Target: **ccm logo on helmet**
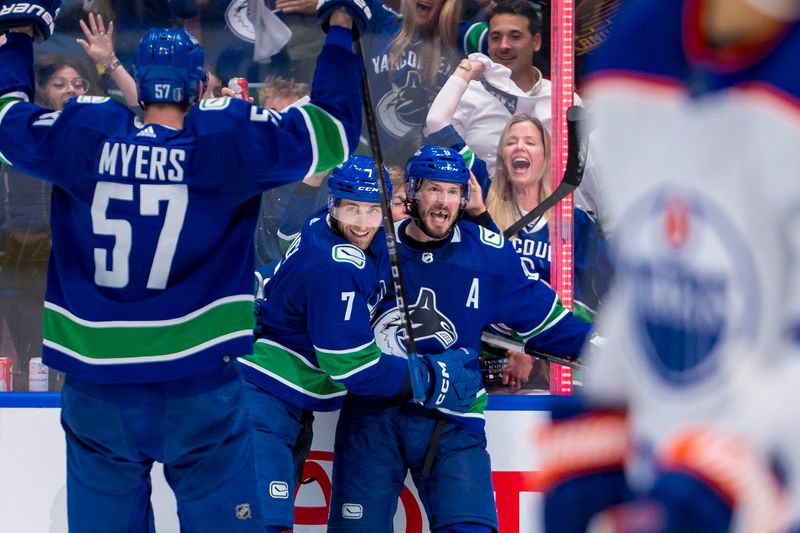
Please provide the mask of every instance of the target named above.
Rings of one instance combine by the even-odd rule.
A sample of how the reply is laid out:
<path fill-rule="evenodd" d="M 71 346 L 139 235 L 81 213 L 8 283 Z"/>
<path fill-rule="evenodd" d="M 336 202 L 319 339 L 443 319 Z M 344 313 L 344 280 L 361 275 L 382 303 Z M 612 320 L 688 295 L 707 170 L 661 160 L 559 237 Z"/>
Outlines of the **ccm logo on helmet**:
<path fill-rule="evenodd" d="M 51 32 L 54 30 L 54 20 L 52 15 L 45 9 L 39 5 L 26 2 L 22 2 L 3 6 L 0 9 L 0 17 L 10 14 L 34 14 L 42 19 L 48 26 Z"/>

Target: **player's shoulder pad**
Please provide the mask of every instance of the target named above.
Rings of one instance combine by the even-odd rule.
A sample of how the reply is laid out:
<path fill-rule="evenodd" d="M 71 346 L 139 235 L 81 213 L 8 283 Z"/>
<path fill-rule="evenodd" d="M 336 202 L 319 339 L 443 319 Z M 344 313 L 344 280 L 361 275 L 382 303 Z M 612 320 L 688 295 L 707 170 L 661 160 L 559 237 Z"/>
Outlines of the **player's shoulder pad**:
<path fill-rule="evenodd" d="M 355 246 L 350 244 L 336 244 L 331 249 L 331 257 L 334 262 L 338 263 L 351 264 L 360 270 L 364 269 L 367 263 L 367 259 L 365 254 L 362 250 Z"/>

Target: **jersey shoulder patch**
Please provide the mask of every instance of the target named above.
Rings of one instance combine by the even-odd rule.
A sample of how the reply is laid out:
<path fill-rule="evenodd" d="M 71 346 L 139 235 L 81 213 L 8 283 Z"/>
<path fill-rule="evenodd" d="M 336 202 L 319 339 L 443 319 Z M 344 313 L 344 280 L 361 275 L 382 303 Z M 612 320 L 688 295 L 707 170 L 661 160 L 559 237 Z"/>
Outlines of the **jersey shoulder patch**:
<path fill-rule="evenodd" d="M 228 108 L 230 104 L 232 99 L 229 97 L 218 97 L 214 98 L 200 99 L 198 108 L 202 111 L 217 111 L 222 110 Z"/>
<path fill-rule="evenodd" d="M 76 97 L 76 102 L 80 104 L 101 104 L 107 102 L 112 98 L 105 96 L 90 96 L 84 95 Z"/>
<path fill-rule="evenodd" d="M 348 263 L 352 264 L 359 269 L 363 269 L 366 264 L 366 256 L 364 252 L 356 246 L 349 244 L 338 244 L 333 246 L 331 250 L 332 258 L 335 262 Z"/>
<path fill-rule="evenodd" d="M 502 235 L 494 232 L 482 226 L 479 226 L 480 234 L 479 234 L 481 242 L 489 246 L 500 249 L 503 248 L 505 239 Z"/>

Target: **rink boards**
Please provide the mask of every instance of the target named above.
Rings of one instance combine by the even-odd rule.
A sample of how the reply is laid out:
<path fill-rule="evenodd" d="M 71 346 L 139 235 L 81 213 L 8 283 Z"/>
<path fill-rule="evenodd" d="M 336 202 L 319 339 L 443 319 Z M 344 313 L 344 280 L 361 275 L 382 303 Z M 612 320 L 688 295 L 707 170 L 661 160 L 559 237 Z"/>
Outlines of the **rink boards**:
<path fill-rule="evenodd" d="M 0 532 L 66 533 L 65 458 L 63 433 L 59 423 L 59 395 L 54 393 L 0 393 Z M 570 401 L 546 396 L 491 396 L 486 416 L 489 453 L 492 459 L 494 485 L 501 533 L 538 532 L 537 466 L 540 461 L 531 439 L 535 431 L 547 418 L 547 412 L 555 401 Z M 328 509 L 333 442 L 336 413 L 317 413 L 312 451 L 306 464 L 305 476 L 317 480 L 301 487 L 296 500 L 296 533 L 323 533 Z M 160 467 L 155 467 L 153 477 L 153 501 L 158 532 L 178 532 L 174 500 L 165 482 Z M 414 533 L 428 531 L 424 514 L 409 477 L 395 519 L 395 532 Z"/>

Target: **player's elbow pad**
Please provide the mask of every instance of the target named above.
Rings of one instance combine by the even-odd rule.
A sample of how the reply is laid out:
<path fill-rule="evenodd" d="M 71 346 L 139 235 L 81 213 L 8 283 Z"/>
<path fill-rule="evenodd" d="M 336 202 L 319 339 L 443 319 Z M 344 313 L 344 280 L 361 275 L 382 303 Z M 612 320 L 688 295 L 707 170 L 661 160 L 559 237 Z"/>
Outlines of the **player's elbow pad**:
<path fill-rule="evenodd" d="M 688 427 L 675 435 L 656 452 L 660 473 L 650 495 L 663 506 L 671 522 L 678 520 L 681 528 L 693 527 L 712 532 L 728 531 L 735 520 L 737 531 L 760 532 L 784 531 L 788 517 L 788 505 L 786 492 L 767 457 L 741 436 L 710 427 Z"/>
<path fill-rule="evenodd" d="M 587 410 L 582 407 L 571 406 L 554 409 L 552 422 L 538 433 L 537 439 L 542 458 L 542 489 L 545 494 L 544 511 L 545 531 L 567 533 L 585 531 L 593 516 L 605 509 L 623 502 L 628 498 L 628 490 L 623 469 L 630 446 L 627 419 L 625 412 L 610 410 Z"/>

